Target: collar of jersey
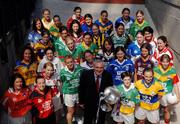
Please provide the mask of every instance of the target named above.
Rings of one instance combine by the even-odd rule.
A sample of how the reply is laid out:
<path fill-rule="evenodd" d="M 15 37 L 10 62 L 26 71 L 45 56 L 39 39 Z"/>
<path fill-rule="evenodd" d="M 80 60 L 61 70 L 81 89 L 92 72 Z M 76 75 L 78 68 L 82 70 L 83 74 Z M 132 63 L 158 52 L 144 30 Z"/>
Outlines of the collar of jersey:
<path fill-rule="evenodd" d="M 159 66 L 158 64 L 158 68 L 162 71 L 161 72 L 165 73 L 169 71 L 171 68 L 170 64 L 169 66 L 165 71 L 162 67 L 162 64 L 160 64 Z"/>
<path fill-rule="evenodd" d="M 147 88 L 151 87 L 155 82 L 154 78 L 153 78 L 150 84 L 150 85 L 147 86 L 145 83 L 145 80 L 143 78 L 142 81 L 143 85 Z"/>
<path fill-rule="evenodd" d="M 67 66 L 64 67 L 65 71 L 66 71 L 72 74 L 73 73 L 74 73 L 75 68 L 75 64 L 74 66 L 74 70 L 72 71 L 70 71 L 67 67 Z"/>
<path fill-rule="evenodd" d="M 135 23 L 136 24 L 140 27 L 142 27 L 144 25 L 145 21 L 144 19 L 143 21 L 140 25 L 139 23 L 136 18 Z"/>
<path fill-rule="evenodd" d="M 125 84 L 122 84 L 122 86 L 124 90 L 124 91 L 128 92 L 130 90 L 134 88 L 134 84 L 132 82 L 130 86 L 128 89 L 123 85 Z"/>

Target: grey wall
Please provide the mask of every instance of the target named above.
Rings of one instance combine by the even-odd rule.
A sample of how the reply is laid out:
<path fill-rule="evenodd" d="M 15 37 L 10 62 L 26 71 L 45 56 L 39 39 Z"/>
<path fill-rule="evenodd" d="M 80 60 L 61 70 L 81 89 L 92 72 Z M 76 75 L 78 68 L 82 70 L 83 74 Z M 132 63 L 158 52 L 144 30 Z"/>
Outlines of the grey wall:
<path fill-rule="evenodd" d="M 163 35 L 167 36 L 169 43 L 170 47 L 174 50 L 175 60 L 176 67 L 179 67 L 180 63 L 180 0 L 145 0 L 145 4 L 152 18 L 157 30 L 159 34 L 159 35 Z M 179 73 L 180 75 L 180 70 L 177 69 L 177 70 Z"/>

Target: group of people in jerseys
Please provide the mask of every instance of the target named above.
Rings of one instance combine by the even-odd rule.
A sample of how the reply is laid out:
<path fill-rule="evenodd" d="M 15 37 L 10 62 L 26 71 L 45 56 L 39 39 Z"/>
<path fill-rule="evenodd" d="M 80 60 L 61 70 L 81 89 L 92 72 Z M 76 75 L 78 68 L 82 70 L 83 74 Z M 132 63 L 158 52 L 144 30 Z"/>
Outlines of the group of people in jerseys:
<path fill-rule="evenodd" d="M 7 114 L 7 124 L 60 124 L 64 111 L 66 115 L 66 124 L 72 124 L 78 120 L 76 116 L 78 110 L 83 110 L 83 119 L 79 120 L 85 124 L 105 124 L 106 113 L 100 109 L 97 113 L 100 95 L 108 86 L 112 86 L 119 91 L 120 97 L 119 101 L 113 106 L 112 115 L 112 123 L 123 124 L 133 124 L 137 122 L 140 124 L 144 124 L 148 121 L 153 124 L 157 124 L 161 121 L 159 111 L 161 108 L 163 115 L 165 124 L 170 124 L 170 107 L 178 103 L 180 99 L 178 86 L 179 80 L 178 76 L 174 67 L 173 59 L 173 54 L 168 46 L 168 41 L 166 36 L 154 37 L 154 30 L 145 18 L 143 10 L 137 10 L 135 17 L 130 16 L 130 9 L 125 7 L 119 17 L 113 22 L 109 19 L 107 10 L 101 10 L 98 20 L 94 20 L 93 16 L 89 13 L 81 16 L 82 10 L 80 7 L 75 7 L 73 11 L 73 15 L 67 19 L 67 23 L 63 24 L 59 15 L 54 15 L 52 19 L 50 9 L 42 9 L 42 18 L 34 18 L 32 22 L 32 29 L 28 36 L 28 42 L 22 50 L 20 57 L 16 62 L 16 66 L 14 68 L 14 72 L 10 78 L 9 87 L 0 100 L 4 110 Z"/>

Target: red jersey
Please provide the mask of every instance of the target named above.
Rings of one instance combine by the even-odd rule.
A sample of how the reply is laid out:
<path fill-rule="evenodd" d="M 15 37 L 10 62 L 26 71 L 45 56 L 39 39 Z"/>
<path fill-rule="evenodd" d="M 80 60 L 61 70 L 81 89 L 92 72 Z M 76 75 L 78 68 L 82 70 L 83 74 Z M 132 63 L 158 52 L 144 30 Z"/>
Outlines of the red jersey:
<path fill-rule="evenodd" d="M 35 88 L 30 97 L 30 98 L 32 105 L 32 111 L 34 116 L 42 119 L 45 118 L 46 118 L 51 115 L 54 111 L 52 99 L 53 95 L 54 96 L 52 92 L 47 88 L 46 87 L 47 91 L 45 94 L 43 94 L 40 92 Z"/>
<path fill-rule="evenodd" d="M 67 24 L 66 24 L 68 29 L 70 29 L 70 26 L 73 20 L 78 20 L 81 26 L 85 21 L 84 20 L 84 18 L 83 16 L 81 16 L 80 19 L 77 19 L 75 15 L 74 15 L 68 19 Z"/>
<path fill-rule="evenodd" d="M 5 94 L 2 100 L 2 103 L 5 108 L 6 109 L 7 109 L 9 115 L 13 117 L 21 117 L 27 114 L 27 113 L 31 108 L 31 104 L 30 106 L 29 101 L 28 99 L 31 93 L 31 90 L 27 88 L 23 88 L 19 93 L 15 93 L 13 89 L 11 88 L 9 88 L 5 93 Z"/>
<path fill-rule="evenodd" d="M 137 80 L 143 79 L 143 72 L 145 68 L 153 68 L 154 65 L 152 61 L 149 59 L 146 61 L 144 61 L 141 57 L 139 58 L 135 61 L 135 68 L 137 76 Z"/>
<path fill-rule="evenodd" d="M 173 61 L 174 57 L 172 52 L 171 51 L 168 47 L 165 47 L 160 53 L 159 50 L 156 50 L 153 56 L 158 62 L 158 65 L 160 63 L 160 59 L 162 55 L 167 54 L 168 54 L 171 60 L 170 62 L 172 66 L 173 65 Z"/>

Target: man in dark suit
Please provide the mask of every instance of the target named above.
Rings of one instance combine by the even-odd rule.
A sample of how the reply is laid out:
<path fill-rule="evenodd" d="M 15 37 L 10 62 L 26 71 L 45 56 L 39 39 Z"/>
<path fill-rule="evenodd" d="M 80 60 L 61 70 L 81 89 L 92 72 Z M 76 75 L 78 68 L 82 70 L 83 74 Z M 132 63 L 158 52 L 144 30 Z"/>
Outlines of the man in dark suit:
<path fill-rule="evenodd" d="M 96 116 L 98 108 L 99 98 L 99 94 L 102 92 L 104 92 L 104 89 L 109 86 L 112 86 L 113 81 L 112 78 L 111 74 L 104 70 L 104 62 L 100 60 L 96 60 L 94 63 L 94 69 L 85 71 L 82 74 L 80 78 L 79 96 L 79 101 L 80 105 L 84 108 L 84 124 L 91 124 L 96 120 Z M 100 109 L 99 114 L 98 120 L 97 124 L 104 124 L 105 120 L 105 114 L 107 114 Z"/>

